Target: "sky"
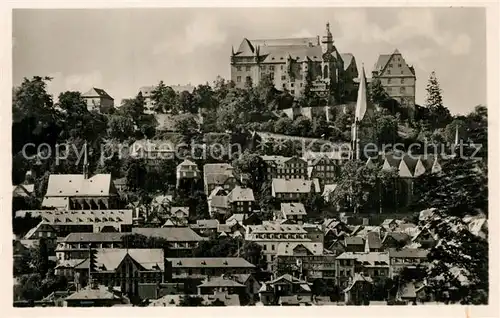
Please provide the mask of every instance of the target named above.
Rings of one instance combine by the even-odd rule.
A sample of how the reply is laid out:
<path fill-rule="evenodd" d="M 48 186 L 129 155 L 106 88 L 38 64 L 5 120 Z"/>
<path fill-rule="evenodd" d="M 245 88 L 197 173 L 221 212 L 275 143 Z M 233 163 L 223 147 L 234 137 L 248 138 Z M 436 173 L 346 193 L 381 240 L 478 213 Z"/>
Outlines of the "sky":
<path fill-rule="evenodd" d="M 135 96 L 141 86 L 155 85 L 162 79 L 167 85 L 212 83 L 218 75 L 229 79 L 231 46 L 238 47 L 243 38 L 255 39 L 268 38 L 323 36 L 328 21 L 338 52 L 354 54 L 359 68 L 364 64 L 366 72 L 370 74 L 379 54 L 390 54 L 397 48 L 409 64 L 415 67 L 417 80 L 416 103 L 422 105 L 425 100 L 427 80 L 431 72 L 435 71 L 443 92 L 444 103 L 453 114 L 470 112 L 478 104 L 486 105 L 486 19 L 484 9 L 478 8 L 427 8 L 204 8 L 108 9 L 13 9 L 13 85 L 19 85 L 24 77 L 41 76 L 54 77 L 48 89 L 55 96 L 66 90 L 88 91 L 92 87 L 104 88 L 119 104 L 121 99 Z"/>

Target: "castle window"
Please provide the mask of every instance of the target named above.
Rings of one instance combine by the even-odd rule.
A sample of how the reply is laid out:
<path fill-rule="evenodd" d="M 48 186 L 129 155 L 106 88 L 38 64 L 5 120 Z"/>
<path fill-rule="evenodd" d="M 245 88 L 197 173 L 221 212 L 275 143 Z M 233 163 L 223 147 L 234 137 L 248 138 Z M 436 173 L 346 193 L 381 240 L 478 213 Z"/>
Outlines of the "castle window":
<path fill-rule="evenodd" d="M 237 76 L 237 82 L 241 82 L 241 76 Z"/>
<path fill-rule="evenodd" d="M 237 71 L 241 71 L 241 66 L 238 66 L 236 67 Z"/>
<path fill-rule="evenodd" d="M 251 69 L 251 67 L 250 66 L 246 66 L 246 71 L 250 71 Z"/>

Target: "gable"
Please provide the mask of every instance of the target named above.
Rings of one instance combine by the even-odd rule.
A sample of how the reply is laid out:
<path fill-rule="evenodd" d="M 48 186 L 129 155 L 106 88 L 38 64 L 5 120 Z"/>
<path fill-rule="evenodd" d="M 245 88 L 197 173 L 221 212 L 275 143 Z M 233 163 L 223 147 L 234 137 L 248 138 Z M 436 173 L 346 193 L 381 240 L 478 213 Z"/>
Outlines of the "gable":
<path fill-rule="evenodd" d="M 400 53 L 396 51 L 396 52 L 392 54 L 383 69 L 381 73 L 382 76 L 387 75 L 392 75 L 402 77 L 414 77 L 414 75 L 410 68 L 407 64 L 404 59 Z"/>
<path fill-rule="evenodd" d="M 399 176 L 402 177 L 408 177 L 406 178 L 412 177 L 412 174 L 408 166 L 404 160 L 402 160 L 400 161 L 399 170 Z"/>
<path fill-rule="evenodd" d="M 426 171 L 426 170 L 425 166 L 420 158 L 419 159 L 416 165 L 415 169 L 414 176 L 417 177 L 424 174 Z"/>

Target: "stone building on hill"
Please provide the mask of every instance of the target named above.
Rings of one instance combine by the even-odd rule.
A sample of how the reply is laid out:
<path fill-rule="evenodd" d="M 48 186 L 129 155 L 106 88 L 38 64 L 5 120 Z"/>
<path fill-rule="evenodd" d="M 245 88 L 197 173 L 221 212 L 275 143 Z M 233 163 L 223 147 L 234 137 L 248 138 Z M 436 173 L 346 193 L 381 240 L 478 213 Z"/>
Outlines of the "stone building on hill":
<path fill-rule="evenodd" d="M 352 81 L 345 76 L 351 76 L 357 72 L 346 71 L 344 60 L 334 44 L 333 36 L 331 32 L 329 23 L 326 23 L 326 34 L 321 42 L 319 36 L 308 38 L 261 39 L 251 40 L 244 38 L 236 51 L 233 49 L 231 55 L 231 80 L 241 89 L 249 82 L 256 86 L 266 76 L 271 79 L 278 90 L 286 90 L 296 98 L 302 97 L 308 81 L 312 84 L 311 91 L 316 92 L 318 96 L 328 100 L 331 92 L 337 97 L 345 94 L 345 83 Z M 346 62 L 352 67 L 353 58 Z"/>

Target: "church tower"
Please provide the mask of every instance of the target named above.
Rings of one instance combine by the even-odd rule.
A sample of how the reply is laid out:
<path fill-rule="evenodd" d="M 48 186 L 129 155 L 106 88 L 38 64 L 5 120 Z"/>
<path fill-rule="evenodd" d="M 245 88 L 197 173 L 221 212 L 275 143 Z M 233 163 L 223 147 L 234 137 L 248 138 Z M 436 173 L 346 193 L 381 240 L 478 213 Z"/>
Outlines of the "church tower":
<path fill-rule="evenodd" d="M 329 53 L 333 51 L 334 47 L 333 48 L 333 43 L 334 43 L 332 34 L 330 30 L 330 26 L 329 22 L 327 22 L 326 27 L 326 36 L 323 36 L 323 42 L 322 40 L 323 46 L 323 53 Z"/>

